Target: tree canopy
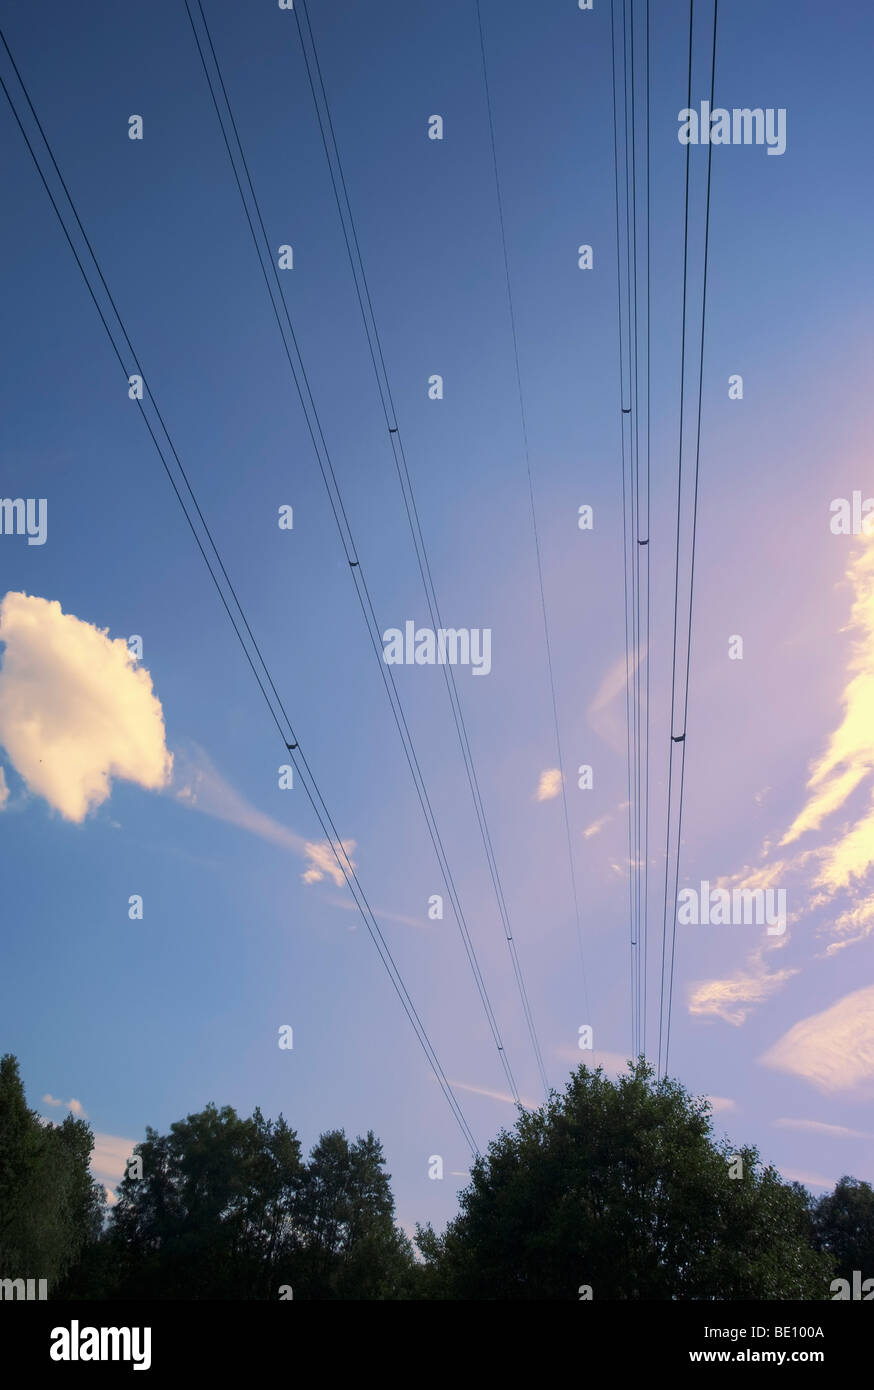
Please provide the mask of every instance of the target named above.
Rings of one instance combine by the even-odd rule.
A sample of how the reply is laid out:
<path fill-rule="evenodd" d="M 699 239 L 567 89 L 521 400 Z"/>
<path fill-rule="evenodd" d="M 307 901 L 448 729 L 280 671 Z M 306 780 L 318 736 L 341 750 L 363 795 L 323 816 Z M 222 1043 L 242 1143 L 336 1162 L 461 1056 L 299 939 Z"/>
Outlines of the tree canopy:
<path fill-rule="evenodd" d="M 727 1140 L 715 1139 L 708 1100 L 690 1096 L 676 1080 L 658 1080 L 643 1060 L 615 1082 L 581 1065 L 563 1091 L 540 1110 L 522 1114 L 511 1132 L 503 1131 L 473 1167 L 470 1185 L 460 1197 L 461 1212 L 440 1237 L 428 1227 L 419 1230 L 418 1243 L 426 1260 L 429 1296 L 468 1299 L 659 1299 L 706 1300 L 827 1298 L 832 1260 L 811 1246 L 812 1222 L 805 1198 L 772 1167 L 762 1165 L 756 1148 L 733 1149 Z"/>
<path fill-rule="evenodd" d="M 279 1299 L 620 1300 L 829 1300 L 833 1278 L 874 1278 L 874 1191 L 868 1183 L 844 1176 L 833 1192 L 817 1200 L 798 1182 L 788 1183 L 749 1146 L 737 1148 L 715 1134 L 709 1103 L 640 1061 L 615 1081 L 582 1065 L 544 1107 L 524 1113 L 475 1161 L 455 1219 L 439 1234 L 428 1226 L 417 1228 L 418 1255 L 398 1224 L 382 1145 L 372 1132 L 352 1140 L 340 1129 L 322 1134 L 307 1157 L 289 1123 L 210 1104 L 160 1133 L 150 1127 L 129 1161 L 111 1210 L 87 1168 L 94 1135 L 82 1119 L 49 1124 L 28 1108 L 16 1061 L 11 1055 L 0 1060 L 0 1278 L 47 1278 L 52 1298 L 275 1300 Z"/>

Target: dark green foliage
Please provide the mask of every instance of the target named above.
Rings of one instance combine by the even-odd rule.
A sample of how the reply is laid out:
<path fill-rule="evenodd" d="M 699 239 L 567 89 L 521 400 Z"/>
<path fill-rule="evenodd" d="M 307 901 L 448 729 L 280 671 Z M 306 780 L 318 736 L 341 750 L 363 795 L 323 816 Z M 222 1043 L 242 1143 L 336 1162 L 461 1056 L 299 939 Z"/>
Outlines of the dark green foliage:
<path fill-rule="evenodd" d="M 94 1138 L 88 1124 L 69 1115 L 60 1125 L 46 1124 L 27 1106 L 16 1060 L 11 1054 L 0 1059 L 0 1278 L 46 1278 L 50 1296 L 87 1243 L 96 1241 L 101 1226 L 104 1201 L 102 1190 L 91 1177 L 88 1166 Z"/>
<path fill-rule="evenodd" d="M 165 1136 L 149 1128 L 118 1188 L 118 1200 L 105 1222 L 102 1192 L 87 1171 L 93 1137 L 86 1123 L 69 1117 L 60 1125 L 45 1125 L 27 1106 L 14 1057 L 0 1060 L 0 1278 L 46 1278 L 54 1298 L 277 1300 L 289 1285 L 295 1299 L 364 1299 L 577 1300 L 581 1286 L 591 1286 L 594 1300 L 829 1299 L 834 1276 L 874 1278 L 874 1192 L 868 1184 L 844 1177 L 833 1194 L 816 1201 L 797 1183 L 785 1183 L 753 1148 L 735 1149 L 714 1136 L 708 1104 L 640 1062 L 616 1082 L 581 1066 L 542 1110 L 521 1115 L 512 1132 L 503 1131 L 473 1168 L 471 1183 L 460 1199 L 460 1213 L 441 1236 L 426 1226 L 417 1233 L 421 1262 L 395 1223 L 394 1203 L 381 1145 L 372 1133 L 350 1141 L 341 1129 L 323 1134 L 305 1162 L 297 1136 L 281 1116 L 275 1121 L 212 1105 L 173 1124 Z M 731 1177 L 732 1159 L 743 1164 L 743 1177 Z"/>
<path fill-rule="evenodd" d="M 581 1065 L 563 1093 L 539 1111 L 522 1115 L 511 1133 L 505 1130 L 473 1166 L 471 1184 L 461 1196 L 461 1213 L 441 1237 L 426 1227 L 417 1239 L 426 1264 L 426 1296 L 460 1299 L 578 1299 L 581 1285 L 591 1286 L 594 1299 L 827 1299 L 832 1261 L 810 1247 L 810 1219 L 805 1199 L 772 1168 L 761 1165 L 756 1149 L 736 1149 L 714 1139 L 707 1100 L 693 1098 L 675 1081 L 656 1081 L 653 1070 L 641 1061 L 615 1083 Z M 729 1177 L 732 1154 L 743 1160 L 743 1178 Z"/>
<path fill-rule="evenodd" d="M 412 1244 L 394 1225 L 394 1203 L 381 1145 L 372 1132 L 350 1144 L 341 1130 L 322 1135 L 303 1176 L 296 1215 L 300 1254 L 297 1266 L 306 1298 L 377 1299 L 405 1297 L 415 1275 Z"/>
<path fill-rule="evenodd" d="M 249 1120 L 240 1118 L 232 1108 L 211 1106 L 174 1124 L 164 1137 L 150 1128 L 133 1154 L 140 1159 L 142 1178 L 131 1163 L 117 1190 L 118 1201 L 112 1211 L 107 1239 L 116 1263 L 116 1296 L 161 1299 L 266 1299 L 274 1296 L 295 1245 L 293 1211 L 301 1175 L 300 1144 L 281 1116 L 276 1122 L 265 1120 L 258 1109 Z"/>
<path fill-rule="evenodd" d="M 135 1151 L 142 1163 L 142 1177 L 126 1176 L 120 1185 L 107 1236 L 116 1296 L 162 1299 L 277 1299 L 283 1286 L 291 1286 L 294 1299 L 378 1299 L 402 1296 L 413 1275 L 412 1245 L 394 1226 L 394 1205 L 381 1147 L 372 1134 L 351 1144 L 340 1130 L 321 1136 L 308 1164 L 302 1164 L 299 1141 L 283 1120 L 266 1121 L 257 1109 L 250 1119 L 241 1119 L 233 1109 L 211 1107 L 172 1125 L 169 1136 L 150 1131 Z"/>
<path fill-rule="evenodd" d="M 835 1276 L 851 1281 L 854 1270 L 859 1272 L 863 1280 L 874 1277 L 874 1190 L 869 1183 L 845 1176 L 840 1179 L 833 1193 L 823 1196 L 816 1204 L 814 1210 L 815 1239 L 819 1248 L 830 1253 L 835 1258 Z"/>

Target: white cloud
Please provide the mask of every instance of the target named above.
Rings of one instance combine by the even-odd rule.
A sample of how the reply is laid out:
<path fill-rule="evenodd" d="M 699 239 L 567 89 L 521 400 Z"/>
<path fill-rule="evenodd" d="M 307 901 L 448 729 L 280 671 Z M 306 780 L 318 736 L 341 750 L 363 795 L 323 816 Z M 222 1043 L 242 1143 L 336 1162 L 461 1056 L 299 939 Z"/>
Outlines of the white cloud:
<path fill-rule="evenodd" d="M 72 1098 L 68 1101 L 53 1097 L 49 1092 L 42 1097 L 43 1103 L 53 1107 L 64 1107 L 71 1111 L 77 1118 L 86 1119 L 87 1115 L 80 1101 L 74 1098 Z"/>
<path fill-rule="evenodd" d="M 6 782 L 5 773 L 2 767 L 0 767 L 0 810 L 4 809 L 9 797 L 9 789 Z"/>
<path fill-rule="evenodd" d="M 320 881 L 326 877 L 330 877 L 337 887 L 343 885 L 346 880 L 342 867 L 331 845 L 327 842 L 306 842 L 305 851 L 310 866 L 302 875 L 303 882 L 308 884 Z M 341 846 L 345 857 L 354 868 L 354 863 L 351 859 L 351 854 L 355 847 L 355 840 L 341 841 Z"/>
<path fill-rule="evenodd" d="M 751 969 L 737 972 L 729 978 L 704 981 L 692 987 L 689 997 L 689 1012 L 694 1015 L 716 1016 L 735 1026 L 740 1026 L 745 1022 L 753 1007 L 762 1003 L 780 988 L 789 978 L 798 973 L 798 969 L 786 969 L 769 973 L 760 956 L 751 958 Z"/>
<path fill-rule="evenodd" d="M 59 602 L 9 591 L 0 605 L 0 640 L 6 644 L 0 671 L 0 742 L 30 791 L 42 797 L 66 819 L 77 822 L 110 797 L 112 777 L 128 780 L 150 789 L 161 789 L 169 779 L 173 759 L 166 749 L 163 713 L 147 670 L 138 665 L 122 638 L 111 640 L 104 630 L 63 612 Z"/>
<path fill-rule="evenodd" d="M 763 1064 L 800 1077 L 824 1092 L 847 1091 L 859 1088 L 869 1089 L 874 1077 L 874 986 L 867 986 L 845 996 L 827 1009 L 797 1023 L 759 1059 Z"/>
<path fill-rule="evenodd" d="M 560 794 L 562 783 L 562 775 L 560 770 L 556 768 L 541 771 L 538 787 L 536 793 L 536 799 L 540 802 L 555 798 Z"/>
<path fill-rule="evenodd" d="M 613 814 L 607 813 L 593 822 L 583 830 L 582 834 L 585 839 L 589 839 L 598 834 L 611 819 Z"/>

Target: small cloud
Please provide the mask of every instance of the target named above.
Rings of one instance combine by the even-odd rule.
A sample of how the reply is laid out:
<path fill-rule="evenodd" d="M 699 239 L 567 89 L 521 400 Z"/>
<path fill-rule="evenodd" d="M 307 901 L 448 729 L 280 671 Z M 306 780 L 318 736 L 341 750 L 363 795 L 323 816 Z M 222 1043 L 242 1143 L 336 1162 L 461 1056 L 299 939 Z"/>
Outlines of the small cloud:
<path fill-rule="evenodd" d="M 173 760 L 166 747 L 163 712 L 147 670 L 137 663 L 123 638 L 109 639 L 107 631 L 63 611 L 59 602 L 9 591 L 0 604 L 0 639 L 5 645 L 0 673 L 0 743 L 30 791 L 42 797 L 67 820 L 78 822 L 110 797 L 112 778 L 128 780 L 155 791 L 168 782 Z"/>
<path fill-rule="evenodd" d="M 9 789 L 6 781 L 4 769 L 0 766 L 0 810 L 4 810 L 9 797 Z"/>
<path fill-rule="evenodd" d="M 87 1115 L 80 1101 L 74 1098 L 72 1098 L 68 1101 L 53 1097 L 49 1092 L 42 1097 L 43 1103 L 53 1107 L 65 1107 L 78 1118 L 82 1119 L 86 1119 Z"/>
<path fill-rule="evenodd" d="M 536 796 L 537 801 L 541 802 L 555 798 L 559 795 L 562 785 L 562 775 L 560 769 L 545 769 L 540 775 Z"/>
<path fill-rule="evenodd" d="M 331 878 L 337 887 L 341 886 L 346 880 L 342 867 L 330 843 L 324 840 L 323 842 L 306 842 L 304 849 L 310 866 L 302 875 L 303 882 L 308 884 L 321 881 L 327 876 Z M 356 865 L 350 857 L 357 844 L 354 840 L 342 841 L 342 849 L 352 868 Z"/>
<path fill-rule="evenodd" d="M 608 813 L 593 822 L 582 831 L 583 837 L 588 840 L 598 834 L 611 819 L 611 813 Z"/>
<path fill-rule="evenodd" d="M 735 1100 L 730 1098 L 715 1096 L 708 1097 L 712 1113 L 715 1114 L 736 1110 L 737 1104 Z"/>

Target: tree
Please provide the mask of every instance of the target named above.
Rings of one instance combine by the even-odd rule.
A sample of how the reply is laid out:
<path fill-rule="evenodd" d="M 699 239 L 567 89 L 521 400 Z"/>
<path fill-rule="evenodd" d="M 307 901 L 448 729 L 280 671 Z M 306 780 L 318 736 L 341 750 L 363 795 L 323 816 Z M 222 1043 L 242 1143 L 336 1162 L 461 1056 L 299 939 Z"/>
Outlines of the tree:
<path fill-rule="evenodd" d="M 105 1199 L 101 1188 L 90 1175 L 89 1162 L 94 1137 L 87 1123 L 68 1115 L 60 1125 L 45 1122 L 27 1105 L 17 1061 L 11 1054 L 0 1059 L 0 1277 L 46 1279 L 51 1295 L 87 1243 L 96 1239 L 101 1227 Z"/>
<path fill-rule="evenodd" d="M 676 1080 L 656 1080 L 653 1069 L 641 1060 L 615 1083 L 581 1065 L 572 1075 L 563 1095 L 553 1094 L 544 1108 L 520 1116 L 512 1132 L 504 1130 L 472 1167 L 471 1183 L 461 1196 L 459 1215 L 440 1237 L 429 1227 L 417 1231 L 417 1242 L 425 1260 L 427 1297 L 468 1299 L 579 1299 L 590 1287 L 593 1299 L 827 1299 L 832 1259 L 812 1248 L 810 1220 L 804 1198 L 771 1167 L 762 1166 L 756 1148 L 735 1148 L 714 1138 L 708 1101 L 690 1096 Z"/>
<path fill-rule="evenodd" d="M 238 1116 L 233 1108 L 210 1106 L 173 1124 L 167 1136 L 147 1127 L 146 1139 L 135 1147 L 134 1158 L 118 1188 L 118 1201 L 112 1211 L 108 1240 L 116 1260 L 116 1296 L 162 1299 L 251 1299 L 276 1297 L 296 1242 L 292 1216 L 301 1173 L 300 1143 L 281 1116 L 276 1122 L 265 1120 L 258 1108 L 248 1120 Z"/>
<path fill-rule="evenodd" d="M 387 1299 L 407 1296 L 415 1276 L 412 1242 L 394 1225 L 394 1203 L 381 1145 L 372 1132 L 350 1143 L 342 1130 L 322 1134 L 304 1174 L 297 1212 L 298 1229 L 302 1247 L 301 1274 L 304 1297 L 324 1299 Z"/>
<path fill-rule="evenodd" d="M 859 1271 L 863 1279 L 874 1278 L 874 1190 L 870 1184 L 845 1175 L 840 1179 L 833 1193 L 823 1196 L 814 1207 L 814 1222 L 817 1247 L 830 1253 L 836 1261 L 835 1276 L 852 1281 L 853 1271 Z"/>
<path fill-rule="evenodd" d="M 283 1118 L 270 1122 L 256 1109 L 251 1119 L 240 1118 L 232 1108 L 211 1106 L 172 1125 L 168 1136 L 149 1129 L 118 1189 L 118 1201 L 112 1212 L 102 1267 L 113 1296 L 167 1299 L 277 1299 L 282 1288 L 291 1287 L 293 1299 L 396 1298 L 415 1276 L 412 1246 L 393 1222 L 394 1205 L 380 1144 L 372 1134 L 350 1143 L 341 1130 L 322 1135 L 307 1165 L 302 1162 L 299 1140 Z"/>

